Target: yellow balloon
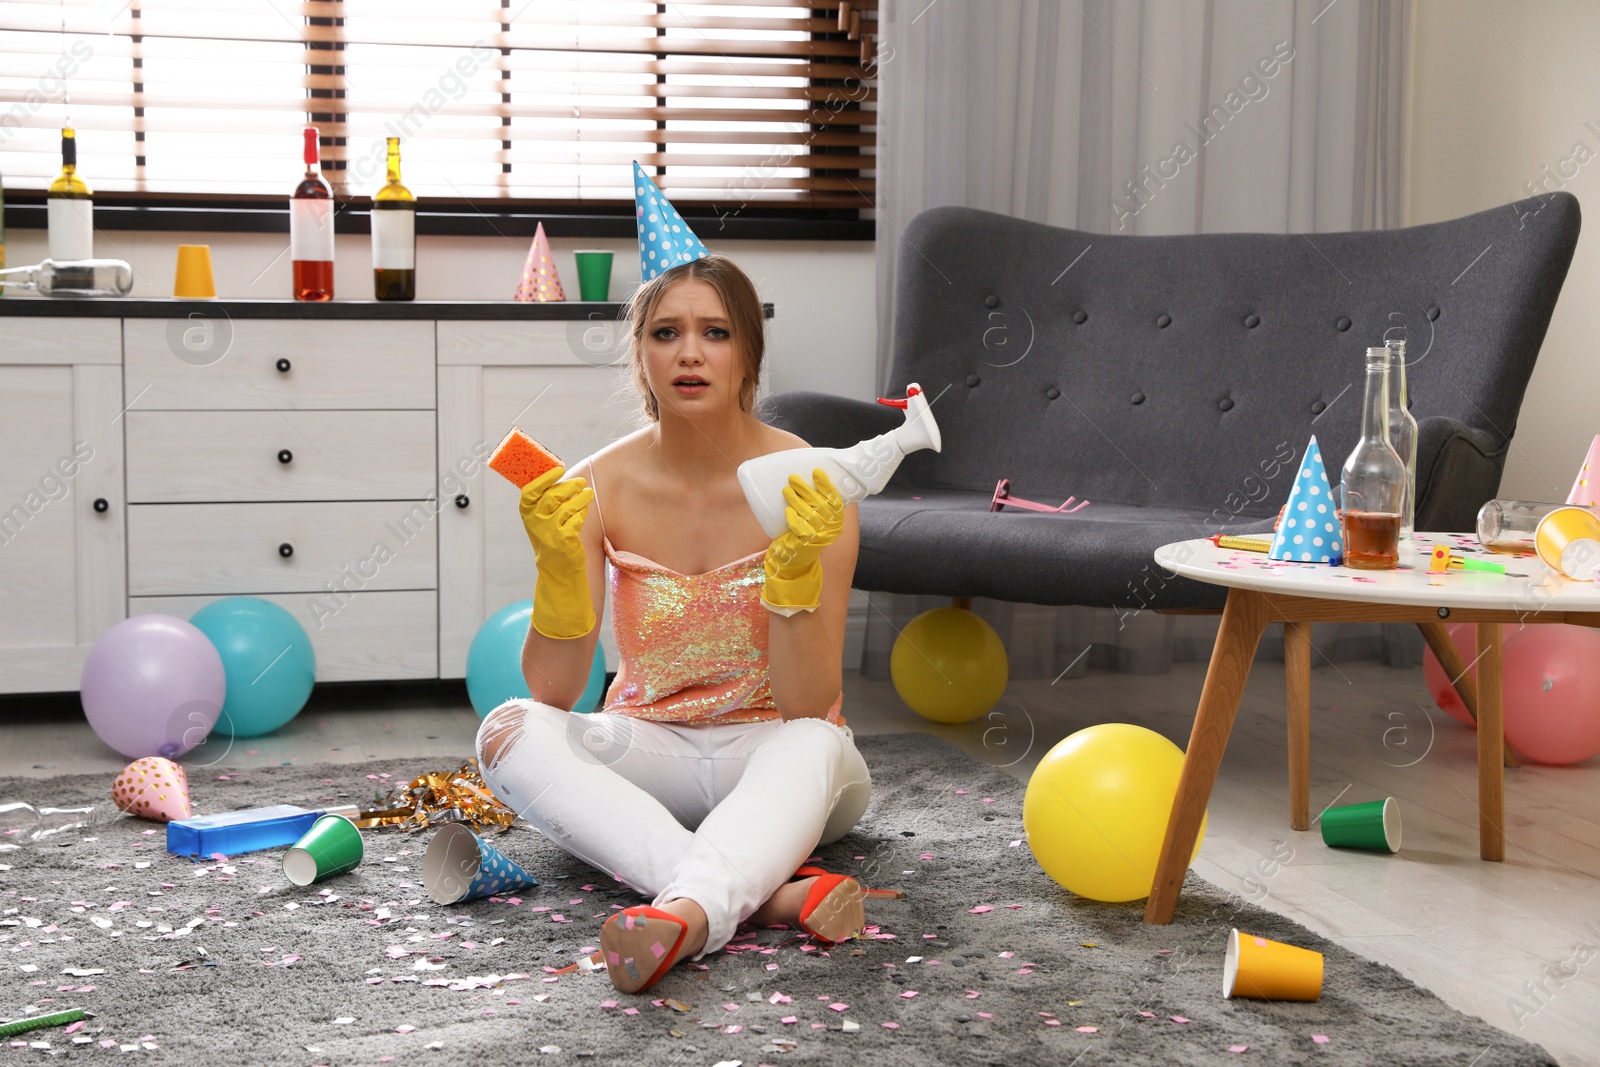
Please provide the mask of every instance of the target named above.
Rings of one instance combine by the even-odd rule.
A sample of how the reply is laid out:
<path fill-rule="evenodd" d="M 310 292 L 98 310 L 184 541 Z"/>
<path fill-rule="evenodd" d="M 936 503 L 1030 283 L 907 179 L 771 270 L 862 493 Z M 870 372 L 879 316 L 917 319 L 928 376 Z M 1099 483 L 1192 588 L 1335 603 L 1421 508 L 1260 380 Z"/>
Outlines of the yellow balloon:
<path fill-rule="evenodd" d="M 1050 877 L 1073 894 L 1098 901 L 1123 902 L 1149 896 L 1184 760 L 1184 752 L 1162 735 L 1135 725 L 1114 723 L 1092 726 L 1064 738 L 1045 755 L 1029 779 L 1023 807 L 1024 828 L 1036 860 Z M 1207 826 L 1203 818 L 1191 860 L 1197 854 Z"/>
<path fill-rule="evenodd" d="M 1008 678 L 1008 661 L 1004 645 L 991 625 L 969 610 L 947 607 L 928 610 L 912 619 L 897 637 L 891 653 L 890 669 L 894 686 L 905 703 L 921 716 L 936 722 L 954 724 L 970 722 L 992 709 L 1004 693 Z"/>

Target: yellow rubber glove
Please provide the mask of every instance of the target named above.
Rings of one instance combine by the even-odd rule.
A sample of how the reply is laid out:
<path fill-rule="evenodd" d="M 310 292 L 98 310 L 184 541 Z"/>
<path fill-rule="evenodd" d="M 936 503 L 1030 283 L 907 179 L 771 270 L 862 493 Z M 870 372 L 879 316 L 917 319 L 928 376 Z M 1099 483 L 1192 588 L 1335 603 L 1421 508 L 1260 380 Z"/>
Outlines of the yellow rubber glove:
<path fill-rule="evenodd" d="M 770 544 L 764 561 L 765 579 L 762 600 L 768 609 L 784 616 L 816 609 L 820 604 L 823 576 L 819 555 L 840 536 L 844 525 L 844 501 L 823 469 L 813 470 L 813 484 L 809 485 L 798 475 L 791 475 L 783 493 L 786 502 L 785 515 L 789 527 Z"/>
<path fill-rule="evenodd" d="M 566 468 L 558 465 L 530 482 L 521 490 L 520 513 L 535 553 L 537 572 L 532 625 L 540 634 L 555 639 L 576 639 L 589 634 L 596 622 L 588 581 L 585 552 L 580 537 L 588 505 L 595 495 L 582 478 L 561 480 Z"/>

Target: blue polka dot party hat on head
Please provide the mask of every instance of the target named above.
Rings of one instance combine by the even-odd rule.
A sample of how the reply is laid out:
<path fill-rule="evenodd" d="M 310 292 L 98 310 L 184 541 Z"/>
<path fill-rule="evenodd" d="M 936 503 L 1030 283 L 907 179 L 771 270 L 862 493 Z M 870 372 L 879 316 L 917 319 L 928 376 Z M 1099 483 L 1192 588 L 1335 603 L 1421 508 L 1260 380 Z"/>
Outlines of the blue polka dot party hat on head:
<path fill-rule="evenodd" d="M 1325 467 L 1317 440 L 1313 434 L 1302 459 L 1283 516 L 1269 552 L 1270 560 L 1327 563 L 1342 555 L 1342 533 Z"/>
<path fill-rule="evenodd" d="M 676 266 L 709 256 L 710 252 L 639 164 L 633 162 L 642 281 L 648 281 Z"/>
<path fill-rule="evenodd" d="M 423 883 L 430 897 L 437 903 L 448 904 L 517 892 L 535 887 L 540 884 L 519 865 L 490 845 L 464 824 L 448 823 L 441 827 L 430 842 L 423 858 Z"/>

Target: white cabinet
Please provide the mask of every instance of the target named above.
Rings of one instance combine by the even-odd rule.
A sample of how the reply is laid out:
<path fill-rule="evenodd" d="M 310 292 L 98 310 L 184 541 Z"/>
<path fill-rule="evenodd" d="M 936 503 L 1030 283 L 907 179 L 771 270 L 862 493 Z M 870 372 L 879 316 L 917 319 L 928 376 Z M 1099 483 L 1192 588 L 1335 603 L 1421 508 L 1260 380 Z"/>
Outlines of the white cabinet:
<path fill-rule="evenodd" d="M 4 427 L 4 458 L 0 465 L 0 690 L 15 692 L 76 690 L 85 657 L 101 633 L 125 617 L 122 373 L 120 323 L 115 319 L 41 317 L 7 319 L 0 349 L 0 427 Z"/>
<path fill-rule="evenodd" d="M 510 426 L 518 426 L 571 465 L 636 427 L 638 404 L 624 365 L 602 364 L 614 323 L 442 321 L 437 324 L 439 422 L 440 528 L 440 676 L 463 677 L 469 643 L 488 616 L 510 603 L 533 596 L 533 555 L 518 514 L 518 490 L 483 464 Z M 608 663 L 618 662 L 608 623 L 601 622 Z"/>
<path fill-rule="evenodd" d="M 128 467 L 128 609 L 133 615 L 155 611 L 187 617 L 213 599 L 241 595 L 263 596 L 296 614 L 313 642 L 319 682 L 438 677 L 438 549 L 435 480 L 434 322 L 425 320 L 231 319 L 220 311 L 201 320 L 138 318 L 123 319 Z M 206 331 L 186 340 L 185 330 Z"/>
<path fill-rule="evenodd" d="M 560 320 L 530 306 L 507 318 L 428 318 L 425 308 L 378 308 L 369 320 L 345 307 L 261 308 L 219 302 L 176 316 L 168 303 L 130 301 L 69 316 L 0 305 L 0 562 L 0 692 L 75 690 L 88 650 L 106 629 L 130 615 L 158 612 L 185 618 L 222 596 L 253 595 L 278 603 L 300 619 L 314 643 L 320 681 L 462 678 L 470 642 L 490 613 L 533 593 L 533 557 L 517 512 L 518 490 L 485 467 L 486 456 L 515 424 L 573 464 L 638 425 L 638 404 L 624 364 L 614 363 L 617 323 L 609 320 Z M 602 639 L 612 664 L 616 649 L 603 619 Z"/>

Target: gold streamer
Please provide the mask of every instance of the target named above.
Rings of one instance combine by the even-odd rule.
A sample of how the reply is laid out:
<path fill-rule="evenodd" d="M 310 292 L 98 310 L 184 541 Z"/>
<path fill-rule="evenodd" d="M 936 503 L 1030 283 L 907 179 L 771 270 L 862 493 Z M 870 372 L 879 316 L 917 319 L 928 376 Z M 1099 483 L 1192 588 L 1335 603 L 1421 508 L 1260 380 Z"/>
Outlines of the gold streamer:
<path fill-rule="evenodd" d="M 482 777 L 476 759 L 469 759 L 456 770 L 424 772 L 404 787 L 394 788 L 381 802 L 389 807 L 361 811 L 355 821 L 360 828 L 395 827 L 406 833 L 450 822 L 464 822 L 480 833 L 489 831 L 502 832 L 512 827 L 517 814 L 496 799 Z"/>

